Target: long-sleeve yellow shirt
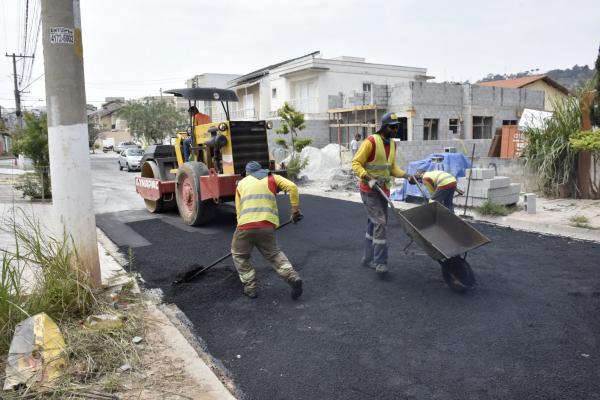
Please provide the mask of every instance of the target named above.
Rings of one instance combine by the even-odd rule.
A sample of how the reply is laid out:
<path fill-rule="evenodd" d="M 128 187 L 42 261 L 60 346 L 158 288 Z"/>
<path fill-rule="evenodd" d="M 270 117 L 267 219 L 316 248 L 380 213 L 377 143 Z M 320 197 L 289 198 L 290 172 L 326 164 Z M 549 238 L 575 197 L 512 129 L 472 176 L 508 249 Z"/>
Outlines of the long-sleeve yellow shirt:
<path fill-rule="evenodd" d="M 375 147 L 374 141 L 371 136 L 365 140 L 359 148 L 352 161 L 352 169 L 357 176 L 363 180 L 368 176 L 367 172 L 365 168 L 366 163 L 374 159 Z M 407 173 L 398 166 L 394 157 L 394 160 L 390 170 L 392 176 L 397 177 L 405 177 Z M 371 190 L 365 182 L 361 182 L 360 190 L 364 192 L 370 192 Z M 386 151 L 389 151 L 389 145 L 386 145 Z"/>
<path fill-rule="evenodd" d="M 275 174 L 271 174 L 265 179 L 269 179 L 269 190 L 275 194 L 279 191 L 283 191 L 289 193 L 290 203 L 292 207 L 297 207 L 299 204 L 299 194 L 298 189 L 296 184 L 289 180 L 281 176 Z M 238 190 L 236 190 L 235 200 L 236 214 L 239 220 L 240 206 L 240 195 Z"/>

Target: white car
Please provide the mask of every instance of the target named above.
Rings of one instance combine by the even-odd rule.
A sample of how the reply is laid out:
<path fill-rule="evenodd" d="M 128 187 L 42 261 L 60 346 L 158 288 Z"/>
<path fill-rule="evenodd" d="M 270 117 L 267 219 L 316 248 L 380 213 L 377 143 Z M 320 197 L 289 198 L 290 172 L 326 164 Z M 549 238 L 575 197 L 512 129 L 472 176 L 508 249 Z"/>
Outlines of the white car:
<path fill-rule="evenodd" d="M 140 170 L 141 166 L 141 161 L 144 151 L 140 149 L 135 148 L 131 148 L 125 150 L 120 153 L 118 160 L 119 166 L 119 170 L 125 168 L 130 171 Z"/>
<path fill-rule="evenodd" d="M 116 145 L 113 147 L 113 151 L 120 153 L 125 150 L 130 148 L 135 149 L 139 149 L 140 147 L 139 145 L 134 142 L 130 141 L 123 141 L 125 142 L 120 142 Z"/>

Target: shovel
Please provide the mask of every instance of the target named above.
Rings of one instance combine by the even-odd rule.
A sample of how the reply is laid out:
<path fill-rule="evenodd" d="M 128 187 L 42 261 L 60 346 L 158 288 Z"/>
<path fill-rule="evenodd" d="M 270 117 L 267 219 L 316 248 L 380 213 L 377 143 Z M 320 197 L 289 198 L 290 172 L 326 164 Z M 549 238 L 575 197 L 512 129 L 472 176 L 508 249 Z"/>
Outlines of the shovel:
<path fill-rule="evenodd" d="M 202 265 L 198 265 L 182 274 L 180 277 L 172 282 L 172 285 L 178 285 L 184 283 L 190 282 L 194 280 L 207 271 L 222 261 L 226 259 L 232 255 L 231 252 L 216 260 L 207 266 Z M 291 219 L 275 229 L 277 230 L 293 222 Z"/>

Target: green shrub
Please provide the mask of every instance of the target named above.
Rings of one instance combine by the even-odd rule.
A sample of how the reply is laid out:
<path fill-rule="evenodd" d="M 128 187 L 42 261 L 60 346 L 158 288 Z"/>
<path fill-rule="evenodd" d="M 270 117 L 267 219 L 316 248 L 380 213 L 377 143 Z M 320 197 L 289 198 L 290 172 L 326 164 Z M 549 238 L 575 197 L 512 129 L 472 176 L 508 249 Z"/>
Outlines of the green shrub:
<path fill-rule="evenodd" d="M 571 226 L 583 228 L 588 229 L 597 229 L 589 224 L 589 219 L 586 217 L 582 215 L 575 215 L 570 218 Z"/>
<path fill-rule="evenodd" d="M 312 143 L 312 139 L 311 138 L 307 138 L 301 139 L 299 138 L 295 140 L 294 144 L 296 152 L 301 152 L 303 148 L 311 144 Z"/>
<path fill-rule="evenodd" d="M 569 189 L 576 189 L 575 185 L 577 174 L 577 150 L 573 148 L 571 139 L 580 129 L 581 118 L 582 114 L 580 106 L 585 90 L 581 90 L 576 96 L 569 96 L 553 104 L 555 110 L 552 116 L 543 128 L 530 128 L 526 130 L 527 144 L 525 151 L 528 167 L 538 176 L 538 183 L 545 195 L 552 196 L 558 196 L 560 192 L 560 187 L 567 185 Z"/>
<path fill-rule="evenodd" d="M 47 199 L 52 197 L 50 179 L 49 175 L 44 172 L 37 172 L 33 173 L 28 173 L 20 176 L 14 186 L 14 188 L 23 192 L 23 198 L 28 197 L 32 199 L 40 199 L 44 198 Z M 43 182 L 43 188 L 42 185 L 42 180 Z"/>
<path fill-rule="evenodd" d="M 488 200 L 483 203 L 482 206 L 478 207 L 477 210 L 481 215 L 490 216 L 505 216 L 509 214 L 510 210 L 506 206 L 493 203 Z"/>
<path fill-rule="evenodd" d="M 286 149 L 288 149 L 288 145 L 286 140 L 282 138 L 277 138 L 276 140 L 275 138 L 275 143 L 280 146 Z"/>
<path fill-rule="evenodd" d="M 75 252 L 69 249 L 67 236 L 57 239 L 47 235 L 36 220 L 23 214 L 23 225 L 12 222 L 8 231 L 13 234 L 17 245 L 15 251 L 2 250 L 0 278 L 0 354 L 5 354 L 8 349 L 16 323 L 43 311 L 57 322 L 67 318 L 81 318 L 97 303 L 91 288 L 87 284 L 87 277 L 80 272 L 79 261 Z M 23 279 L 26 272 L 28 279 Z"/>
<path fill-rule="evenodd" d="M 303 168 L 305 168 L 308 163 L 308 159 L 302 159 L 298 154 L 291 156 L 289 163 L 287 165 L 287 177 L 293 180 L 297 180 L 299 175 Z"/>

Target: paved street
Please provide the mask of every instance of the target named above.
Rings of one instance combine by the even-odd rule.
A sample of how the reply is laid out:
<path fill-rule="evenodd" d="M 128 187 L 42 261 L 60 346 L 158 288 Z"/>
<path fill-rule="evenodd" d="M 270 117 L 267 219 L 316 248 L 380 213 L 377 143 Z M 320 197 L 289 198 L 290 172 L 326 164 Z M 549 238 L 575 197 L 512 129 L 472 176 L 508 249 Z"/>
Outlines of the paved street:
<path fill-rule="evenodd" d="M 240 284 L 229 258 L 196 282 L 175 288 L 169 285 L 177 273 L 194 263 L 206 264 L 227 253 L 236 218 L 228 209 L 209 227 L 193 228 L 182 225 L 176 214 L 167 214 L 158 219 L 146 213 L 132 186 L 135 173 L 119 172 L 110 157 L 100 156 L 92 159 L 98 224 L 125 252 L 132 247 L 136 268 L 150 287 L 161 287 L 168 302 L 176 303 L 187 315 L 210 352 L 229 371 L 247 399 L 479 399 L 483 398 L 600 399 L 599 373 L 600 295 L 599 245 L 479 224 L 475 226 L 492 239 L 492 243 L 468 255 L 480 283 L 476 292 L 466 295 L 455 294 L 444 285 L 438 265 L 413 245 L 405 255 L 401 249 L 409 242 L 395 223 L 389 229 L 391 272 L 388 280 L 377 279 L 373 271 L 358 266 L 363 242 L 364 212 L 360 204 L 304 195 L 300 203 L 306 218 L 296 226 L 286 227 L 279 232 L 280 244 L 305 280 L 305 293 L 297 303 L 290 299 L 287 287 L 257 254 L 255 258 L 259 282 L 259 297 L 253 301 L 242 296 Z M 280 215 L 288 215 L 287 198 L 280 196 Z"/>

